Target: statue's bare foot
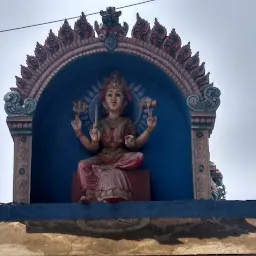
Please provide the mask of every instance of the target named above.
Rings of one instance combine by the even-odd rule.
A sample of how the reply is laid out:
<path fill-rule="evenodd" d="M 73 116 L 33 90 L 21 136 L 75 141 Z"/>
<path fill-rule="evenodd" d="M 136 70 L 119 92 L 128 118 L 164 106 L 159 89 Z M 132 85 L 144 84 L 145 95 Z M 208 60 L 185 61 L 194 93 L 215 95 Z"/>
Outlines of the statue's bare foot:
<path fill-rule="evenodd" d="M 81 197 L 79 202 L 85 204 L 89 203 L 86 197 L 84 196 Z"/>

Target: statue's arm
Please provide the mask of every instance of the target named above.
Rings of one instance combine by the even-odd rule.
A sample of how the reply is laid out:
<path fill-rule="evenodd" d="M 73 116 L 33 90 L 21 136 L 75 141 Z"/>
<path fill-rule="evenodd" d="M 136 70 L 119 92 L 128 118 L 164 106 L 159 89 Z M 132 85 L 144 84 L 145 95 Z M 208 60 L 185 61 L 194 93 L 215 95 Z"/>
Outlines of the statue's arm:
<path fill-rule="evenodd" d="M 152 111 L 153 110 L 149 111 L 147 121 L 147 127 L 145 131 L 135 140 L 135 147 L 139 148 L 143 146 L 147 141 L 150 135 L 155 128 L 157 123 L 157 117 L 152 115 Z"/>
<path fill-rule="evenodd" d="M 142 134 L 135 139 L 134 147 L 137 149 L 138 149 L 144 146 L 145 143 L 147 142 L 152 131 L 149 127 L 142 133 Z"/>
<path fill-rule="evenodd" d="M 151 116 L 148 117 L 147 121 L 147 125 L 148 125 L 146 129 L 141 135 L 136 138 L 136 128 L 134 124 L 132 123 L 130 123 L 128 127 L 129 127 L 127 135 L 125 139 L 125 143 L 128 148 L 132 150 L 141 148 L 148 140 L 150 135 L 155 128 L 157 119 L 151 115 Z"/>
<path fill-rule="evenodd" d="M 125 141 L 126 147 L 127 147 L 131 150 L 136 150 L 141 148 L 148 140 L 150 135 L 153 130 L 153 128 L 149 127 L 140 135 L 136 138 L 136 133 L 137 133 L 135 125 L 131 122 L 133 121 L 129 121 L 127 126 L 126 133 Z"/>
<path fill-rule="evenodd" d="M 80 134 L 77 136 L 79 139 L 81 143 L 88 151 L 93 152 L 97 151 L 99 148 L 99 141 L 95 141 L 89 140 L 86 136 L 81 133 L 82 134 Z"/>
<path fill-rule="evenodd" d="M 91 141 L 82 133 L 82 123 L 78 116 L 76 114 L 75 120 L 71 121 L 71 124 L 77 137 L 78 137 L 82 145 L 89 151 L 94 152 L 98 150 L 99 149 L 99 145 L 100 133 L 97 128 L 94 127 L 94 128 L 90 130 Z"/>

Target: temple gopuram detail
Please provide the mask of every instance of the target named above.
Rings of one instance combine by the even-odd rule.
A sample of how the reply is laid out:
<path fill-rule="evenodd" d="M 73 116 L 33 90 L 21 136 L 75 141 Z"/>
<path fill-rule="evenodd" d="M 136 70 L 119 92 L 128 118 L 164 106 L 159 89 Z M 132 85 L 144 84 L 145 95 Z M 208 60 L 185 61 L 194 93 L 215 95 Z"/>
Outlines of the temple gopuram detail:
<path fill-rule="evenodd" d="M 14 177 L 13 202 L 29 204 L 38 203 L 117 203 L 127 201 L 220 200 L 224 200 L 226 192 L 222 175 L 210 158 L 209 139 L 215 124 L 216 112 L 220 105 L 220 91 L 210 80 L 210 73 L 205 71 L 205 63 L 200 61 L 199 52 L 192 54 L 190 42 L 182 44 L 182 40 L 173 28 L 169 34 L 156 18 L 153 27 L 138 14 L 136 22 L 131 30 L 131 36 L 128 36 L 128 23 L 120 24 L 119 19 L 121 12 L 110 6 L 106 11 L 101 11 L 102 23 L 95 22 L 94 27 L 88 22 L 83 12 L 72 28 L 66 19 L 56 35 L 51 29 L 44 43 L 37 43 L 33 55 L 27 55 L 26 66 L 21 65 L 21 75 L 16 77 L 16 87 L 12 87 L 4 97 L 8 126 L 14 142 Z M 101 231 L 118 230 L 143 227 L 150 222 L 149 218 L 127 220 L 123 225 L 120 221 L 91 220 L 78 222 L 80 226 L 92 231 L 97 229 Z"/>

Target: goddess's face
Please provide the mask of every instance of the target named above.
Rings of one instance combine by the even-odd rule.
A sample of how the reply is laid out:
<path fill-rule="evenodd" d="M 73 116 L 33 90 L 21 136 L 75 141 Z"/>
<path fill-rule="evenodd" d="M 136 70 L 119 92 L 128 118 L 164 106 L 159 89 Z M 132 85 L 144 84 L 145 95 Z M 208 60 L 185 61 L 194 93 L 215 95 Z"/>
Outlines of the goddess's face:
<path fill-rule="evenodd" d="M 105 103 L 108 110 L 109 111 L 114 112 L 118 112 L 122 111 L 124 104 L 124 97 L 123 92 L 118 89 L 110 89 L 108 90 L 107 90 L 105 98 Z"/>

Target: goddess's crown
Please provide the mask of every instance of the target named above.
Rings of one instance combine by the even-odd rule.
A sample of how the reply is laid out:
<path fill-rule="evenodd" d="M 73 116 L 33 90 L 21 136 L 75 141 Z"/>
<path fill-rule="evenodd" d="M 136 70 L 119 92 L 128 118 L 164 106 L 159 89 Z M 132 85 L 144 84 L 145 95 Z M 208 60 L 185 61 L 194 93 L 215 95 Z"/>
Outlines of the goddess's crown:
<path fill-rule="evenodd" d="M 129 103 L 132 99 L 129 89 L 127 86 L 125 81 L 118 72 L 114 72 L 110 74 L 110 75 L 106 80 L 104 83 L 104 85 L 101 92 L 100 93 L 100 100 L 103 100 L 108 89 L 118 89 L 123 92 L 124 96 Z"/>
<path fill-rule="evenodd" d="M 117 72 L 113 72 L 109 77 L 106 82 L 106 88 L 107 90 L 112 89 L 118 89 L 122 91 L 124 91 L 125 88 L 124 87 L 123 79 L 121 77 Z"/>

